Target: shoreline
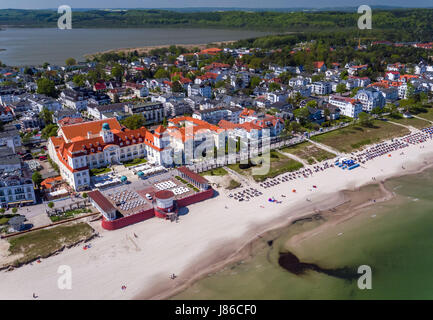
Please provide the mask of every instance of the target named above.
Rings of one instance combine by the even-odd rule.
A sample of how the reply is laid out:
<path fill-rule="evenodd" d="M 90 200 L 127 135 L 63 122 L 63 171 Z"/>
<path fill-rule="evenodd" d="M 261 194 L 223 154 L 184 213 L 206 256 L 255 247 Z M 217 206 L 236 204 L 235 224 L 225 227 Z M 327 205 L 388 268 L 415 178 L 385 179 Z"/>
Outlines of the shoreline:
<path fill-rule="evenodd" d="M 253 241 L 265 233 L 284 227 L 295 221 L 312 215 L 316 211 L 334 207 L 344 202 L 341 192 L 345 190 L 356 190 L 363 186 L 374 184 L 391 178 L 418 173 L 433 165 L 433 140 L 429 139 L 421 144 L 411 145 L 404 149 L 391 152 L 392 158 L 386 155 L 373 159 L 355 170 L 351 171 L 333 168 L 315 173 L 311 177 L 285 182 L 276 187 L 263 189 L 253 182 L 248 186 L 260 189 L 264 194 L 248 202 L 240 203 L 228 197 L 229 191 L 217 187 L 220 196 L 188 206 L 188 214 L 182 216 L 179 223 L 171 224 L 157 219 L 153 219 L 114 231 L 104 231 L 97 222 L 90 224 L 101 236 L 92 241 L 92 249 L 84 251 L 79 247 L 66 250 L 59 255 L 42 260 L 41 264 L 25 266 L 10 272 L 0 272 L 0 280 L 5 290 L 0 291 L 0 299 L 31 299 L 32 292 L 36 292 L 41 299 L 158 299 L 170 297 L 210 272 L 239 259 L 242 249 L 252 247 Z M 70 265 L 74 273 L 74 283 L 73 290 L 57 290 L 57 269 L 59 265 Z M 281 204 L 269 203 L 267 199 L 274 196 L 278 198 L 281 193 L 287 194 Z M 170 279 L 169 275 L 174 273 L 179 277 L 174 280 Z M 120 290 L 121 285 L 127 286 L 128 290 Z M 297 189 L 296 193 L 292 193 L 291 189 Z M 306 197 L 312 201 L 306 203 Z M 318 185 L 315 190 L 311 185 Z"/>
<path fill-rule="evenodd" d="M 84 55 L 85 58 L 91 58 L 100 55 L 108 53 L 127 53 L 131 52 L 136 51 L 140 54 L 147 53 L 155 49 L 168 48 L 172 46 L 182 47 L 190 50 L 196 47 L 201 50 L 206 48 L 212 45 L 220 46 L 225 44 L 229 45 L 239 40 L 228 40 L 226 41 L 220 41 L 207 43 L 193 44 L 180 44 L 182 43 L 175 44 L 157 45 L 139 46 L 141 47 L 123 48 L 111 49 L 103 51 L 93 53 L 89 53 Z"/>
<path fill-rule="evenodd" d="M 361 209 L 371 207 L 394 199 L 396 195 L 385 187 L 385 183 L 389 180 L 404 176 L 415 175 L 433 167 L 433 163 L 425 164 L 418 169 L 403 174 L 399 174 L 387 178 L 378 182 L 372 182 L 361 186 L 357 189 L 365 188 L 369 186 L 378 186 L 381 193 L 382 197 L 374 201 L 366 200 L 359 204 L 351 205 L 351 199 L 345 200 L 344 196 L 342 201 L 330 204 L 319 211 L 324 211 L 339 210 L 340 206 L 348 205 L 342 212 L 340 217 L 332 219 L 332 213 L 312 212 L 305 212 L 297 217 L 285 222 L 277 224 L 273 227 L 271 227 L 248 241 L 237 251 L 227 258 L 209 266 L 201 272 L 192 276 L 189 280 L 175 288 L 150 297 L 135 297 L 141 300 L 147 299 L 158 300 L 171 299 L 188 289 L 197 282 L 229 266 L 234 265 L 252 256 L 252 248 L 263 238 L 267 238 L 273 233 L 277 233 L 277 238 L 287 231 L 299 221 L 316 217 L 325 218 L 331 217 L 331 219 L 311 229 L 296 234 L 290 237 L 286 244 L 292 248 L 296 247 L 301 242 L 328 230 L 330 228 L 343 223 L 362 214 Z M 340 190 L 335 195 L 343 195 L 347 192 L 353 193 L 359 190 Z"/>
<path fill-rule="evenodd" d="M 290 227 L 292 225 L 298 221 L 305 219 L 311 218 L 317 215 L 320 215 L 320 213 L 308 211 L 309 212 L 302 211 L 303 213 L 290 219 L 287 221 L 281 221 L 267 228 L 262 232 L 245 241 L 243 245 L 235 252 L 231 254 L 223 260 L 215 259 L 220 261 L 210 265 L 198 274 L 195 272 L 190 272 L 195 275 L 184 283 L 171 290 L 146 297 L 136 297 L 133 299 L 142 300 L 160 300 L 169 299 L 187 289 L 196 282 L 204 278 L 210 274 L 218 271 L 229 265 L 235 264 L 251 255 L 251 247 L 253 247 L 256 241 L 258 241 L 263 238 L 267 238 L 270 233 L 279 232 Z M 331 203 L 323 209 L 324 211 L 333 209 L 347 202 L 342 199 L 335 205 L 336 198 L 331 200 L 327 200 Z M 339 193 L 333 196 L 338 199 L 340 197 Z M 196 265 L 199 263 L 193 263 L 190 265 Z M 212 252 L 212 249 L 208 250 Z"/>
<path fill-rule="evenodd" d="M 331 202 L 317 212 L 300 209 L 300 214 L 285 222 L 278 222 L 246 241 L 238 250 L 222 260 L 219 258 L 217 262 L 208 264 L 200 273 L 192 272 L 193 276 L 174 288 L 162 292 L 155 295 L 134 297 L 135 300 L 161 300 L 170 299 L 188 289 L 194 284 L 204 278 L 223 269 L 228 266 L 233 265 L 251 256 L 252 247 L 262 238 L 266 238 L 272 233 L 280 234 L 290 228 L 298 221 L 311 218 L 318 216 L 323 217 L 321 211 L 327 211 L 334 210 L 348 203 L 348 208 L 344 209 L 341 217 L 323 223 L 318 226 L 306 231 L 296 234 L 290 238 L 287 244 L 293 247 L 297 245 L 302 241 L 316 235 L 321 232 L 326 232 L 328 228 L 341 224 L 361 214 L 360 210 L 368 207 L 372 207 L 378 204 L 389 201 L 395 198 L 395 193 L 385 188 L 385 182 L 399 177 L 419 174 L 428 169 L 433 167 L 433 161 L 432 163 L 424 164 L 419 167 L 403 174 L 398 174 L 388 177 L 383 180 L 376 182 L 370 182 L 363 185 L 356 189 L 360 189 L 370 186 L 378 186 L 383 196 L 373 202 L 369 200 L 352 207 L 350 200 L 344 200 L 344 193 L 347 192 L 355 192 L 358 190 L 340 190 L 329 197 L 342 198 L 340 201 L 333 199 L 327 201 Z"/>

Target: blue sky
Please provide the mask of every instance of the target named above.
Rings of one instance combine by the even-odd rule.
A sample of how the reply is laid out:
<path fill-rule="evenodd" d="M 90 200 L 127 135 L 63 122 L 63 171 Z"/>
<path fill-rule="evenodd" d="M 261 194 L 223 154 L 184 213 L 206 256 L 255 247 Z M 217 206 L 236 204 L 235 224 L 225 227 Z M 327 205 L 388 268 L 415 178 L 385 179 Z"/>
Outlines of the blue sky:
<path fill-rule="evenodd" d="M 213 0 L 124 0 L 93 0 L 91 1 L 85 0 L 0 0 L 0 9 L 9 8 L 33 9 L 46 8 L 56 8 L 61 5 L 66 4 L 76 8 L 144 8 L 205 7 L 228 7 L 259 8 L 308 7 L 317 7 L 358 6 L 363 4 L 372 5 L 382 5 L 408 7 L 433 7 L 433 0 L 332 0 L 311 0 L 307 1 L 291 0 L 221 0 L 217 1 Z"/>

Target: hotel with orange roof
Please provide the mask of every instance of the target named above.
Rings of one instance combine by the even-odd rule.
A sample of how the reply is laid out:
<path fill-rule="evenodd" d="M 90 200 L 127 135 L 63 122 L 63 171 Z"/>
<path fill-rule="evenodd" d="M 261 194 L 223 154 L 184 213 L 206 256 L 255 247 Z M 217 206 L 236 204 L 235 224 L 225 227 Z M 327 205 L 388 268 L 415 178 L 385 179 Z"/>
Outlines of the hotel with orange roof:
<path fill-rule="evenodd" d="M 162 141 L 162 129 L 158 129 L 153 133 L 143 127 L 133 130 L 123 128 L 115 118 L 106 119 L 64 126 L 59 129 L 57 137 L 50 137 L 48 144 L 48 149 L 50 157 L 56 162 L 59 167 L 60 173 L 63 179 L 76 190 L 82 190 L 90 187 L 90 176 L 89 169 L 107 166 L 113 164 L 118 164 L 122 162 L 145 157 L 151 162 L 162 165 L 164 152 L 170 152 L 170 150 Z"/>

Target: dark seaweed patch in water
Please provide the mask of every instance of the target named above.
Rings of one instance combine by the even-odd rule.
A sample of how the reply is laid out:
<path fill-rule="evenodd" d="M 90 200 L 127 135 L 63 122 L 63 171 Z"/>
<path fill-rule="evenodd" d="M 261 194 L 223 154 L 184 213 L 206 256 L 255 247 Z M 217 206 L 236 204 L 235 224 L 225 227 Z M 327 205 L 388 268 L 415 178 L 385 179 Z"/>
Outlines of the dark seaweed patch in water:
<path fill-rule="evenodd" d="M 301 262 L 293 253 L 289 252 L 280 253 L 278 262 L 281 267 L 290 272 L 296 275 L 303 275 L 306 271 L 310 270 L 326 274 L 327 275 L 346 280 L 356 280 L 359 276 L 356 271 L 356 268 L 345 267 L 341 268 L 333 269 L 325 269 L 315 264 Z"/>

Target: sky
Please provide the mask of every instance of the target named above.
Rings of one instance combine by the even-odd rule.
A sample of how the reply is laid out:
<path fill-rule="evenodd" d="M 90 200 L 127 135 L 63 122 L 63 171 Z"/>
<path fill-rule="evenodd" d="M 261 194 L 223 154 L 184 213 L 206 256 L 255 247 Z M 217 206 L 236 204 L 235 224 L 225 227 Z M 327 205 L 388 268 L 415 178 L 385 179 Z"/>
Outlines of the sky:
<path fill-rule="evenodd" d="M 433 7 L 433 0 L 331 0 L 311 0 L 307 1 L 291 0 L 217 0 L 156 0 L 93 0 L 91 1 L 85 0 L 0 0 L 0 9 L 10 8 L 31 9 L 56 8 L 64 4 L 71 6 L 73 8 L 170 8 L 193 7 L 228 7 L 251 8 L 284 8 L 307 7 L 315 8 L 332 7 L 347 7 L 365 5 L 381 5 L 403 7 Z"/>

